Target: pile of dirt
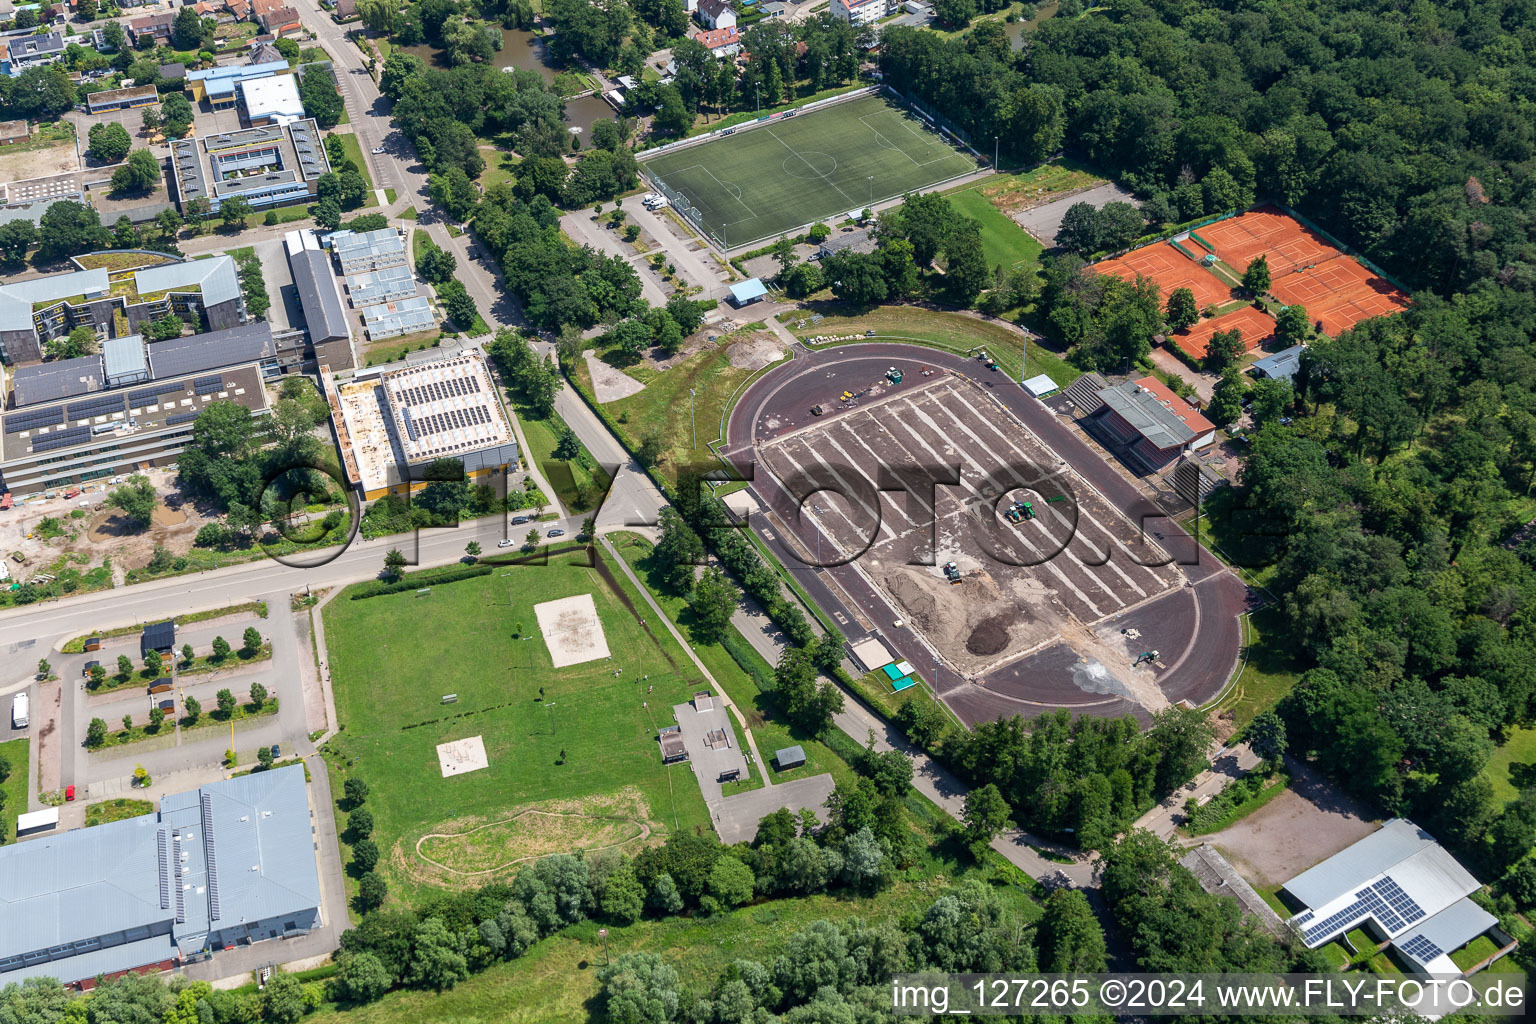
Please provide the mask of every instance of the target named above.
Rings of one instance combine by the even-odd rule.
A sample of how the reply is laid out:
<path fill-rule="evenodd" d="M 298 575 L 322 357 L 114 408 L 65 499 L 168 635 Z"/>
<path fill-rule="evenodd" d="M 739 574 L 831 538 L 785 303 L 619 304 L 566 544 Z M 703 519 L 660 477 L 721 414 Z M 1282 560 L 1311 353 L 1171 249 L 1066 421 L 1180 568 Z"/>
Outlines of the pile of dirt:
<path fill-rule="evenodd" d="M 732 341 L 727 353 L 730 364 L 737 368 L 755 370 L 768 366 L 784 357 L 782 342 L 770 332 L 762 331 L 739 336 Z"/>
<path fill-rule="evenodd" d="M 1008 646 L 1010 618 L 1005 615 L 996 615 L 982 621 L 973 629 L 966 640 L 966 648 L 971 654 L 979 656 L 988 656 L 1000 653 Z"/>

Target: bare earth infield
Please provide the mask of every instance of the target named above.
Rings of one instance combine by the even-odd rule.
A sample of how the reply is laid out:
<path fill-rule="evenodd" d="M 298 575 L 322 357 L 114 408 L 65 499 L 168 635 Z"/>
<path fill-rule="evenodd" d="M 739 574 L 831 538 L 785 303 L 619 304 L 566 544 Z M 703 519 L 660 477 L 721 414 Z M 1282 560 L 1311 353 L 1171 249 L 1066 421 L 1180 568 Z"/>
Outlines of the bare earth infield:
<path fill-rule="evenodd" d="M 408 874 L 421 881 L 441 885 L 483 884 L 495 877 L 513 874 L 519 864 L 553 854 L 581 849 L 589 852 L 646 843 L 656 830 L 643 796 L 632 786 L 617 792 L 575 800 L 539 802 L 508 809 L 505 816 L 492 819 L 477 817 L 455 819 L 438 824 L 414 841 L 415 857 L 404 854 L 404 843 L 396 845 L 394 861 Z"/>
<path fill-rule="evenodd" d="M 1259 810 L 1220 832 L 1203 837 L 1203 841 L 1212 844 L 1257 888 L 1275 887 L 1377 830 L 1378 825 L 1365 816 L 1358 806 L 1332 789 L 1314 784 L 1306 771 L 1294 773 L 1292 787 Z"/>

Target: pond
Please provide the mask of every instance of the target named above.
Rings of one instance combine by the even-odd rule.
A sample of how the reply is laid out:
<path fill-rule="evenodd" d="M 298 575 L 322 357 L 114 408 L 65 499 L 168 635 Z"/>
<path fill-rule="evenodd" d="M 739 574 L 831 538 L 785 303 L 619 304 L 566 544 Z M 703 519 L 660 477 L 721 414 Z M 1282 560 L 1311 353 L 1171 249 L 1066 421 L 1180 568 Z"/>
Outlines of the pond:
<path fill-rule="evenodd" d="M 561 68 L 548 62 L 546 45 L 543 38 L 527 30 L 501 28 L 503 46 L 492 58 L 493 66 L 500 68 L 513 67 L 537 71 L 547 83 L 552 83 Z M 584 143 L 592 125 L 598 120 L 612 117 L 614 112 L 611 106 L 599 96 L 594 95 L 576 99 L 565 99 L 566 122 L 573 128 L 580 129 Z M 432 66 L 445 68 L 449 66 L 444 53 L 428 44 L 398 48 L 400 52 L 412 54 Z"/>

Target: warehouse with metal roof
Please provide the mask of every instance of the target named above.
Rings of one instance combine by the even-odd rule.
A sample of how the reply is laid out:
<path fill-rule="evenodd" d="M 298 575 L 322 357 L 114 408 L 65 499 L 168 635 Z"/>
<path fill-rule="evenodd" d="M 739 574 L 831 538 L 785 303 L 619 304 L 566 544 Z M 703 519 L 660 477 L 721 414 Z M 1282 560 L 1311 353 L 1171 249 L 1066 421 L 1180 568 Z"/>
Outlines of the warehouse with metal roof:
<path fill-rule="evenodd" d="M 1305 908 L 1288 922 L 1309 948 L 1317 948 L 1356 928 L 1364 928 L 1379 941 L 1388 942 L 1420 973 L 1461 974 L 1448 955 L 1497 926 L 1496 918 L 1469 899 L 1482 885 L 1430 835 L 1412 822 L 1402 818 L 1387 821 L 1382 828 L 1283 884 L 1283 891 Z"/>
<path fill-rule="evenodd" d="M 33 977 L 46 977 L 87 988 L 99 977 L 145 969 L 166 969 L 229 947 L 302 934 L 323 923 L 311 809 L 302 766 L 290 766 L 208 784 L 193 791 L 163 797 L 159 812 L 0 847 L 0 985 Z"/>

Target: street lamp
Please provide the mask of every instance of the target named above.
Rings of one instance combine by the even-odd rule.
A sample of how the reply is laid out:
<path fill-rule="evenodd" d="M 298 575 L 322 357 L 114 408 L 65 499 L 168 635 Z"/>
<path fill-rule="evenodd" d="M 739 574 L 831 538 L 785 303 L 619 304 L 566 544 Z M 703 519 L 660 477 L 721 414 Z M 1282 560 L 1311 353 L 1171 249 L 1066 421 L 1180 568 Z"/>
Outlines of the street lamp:
<path fill-rule="evenodd" d="M 869 207 L 872 213 L 872 209 L 873 205 L 872 200 L 872 186 L 873 176 L 871 175 L 867 178 L 869 186 Z"/>
<path fill-rule="evenodd" d="M 998 136 L 994 136 L 994 170 L 998 169 Z"/>
<path fill-rule="evenodd" d="M 690 402 L 690 420 L 692 432 L 692 448 L 696 451 L 697 444 L 696 427 L 696 423 L 694 415 L 694 405 L 695 389 L 689 388 Z"/>

